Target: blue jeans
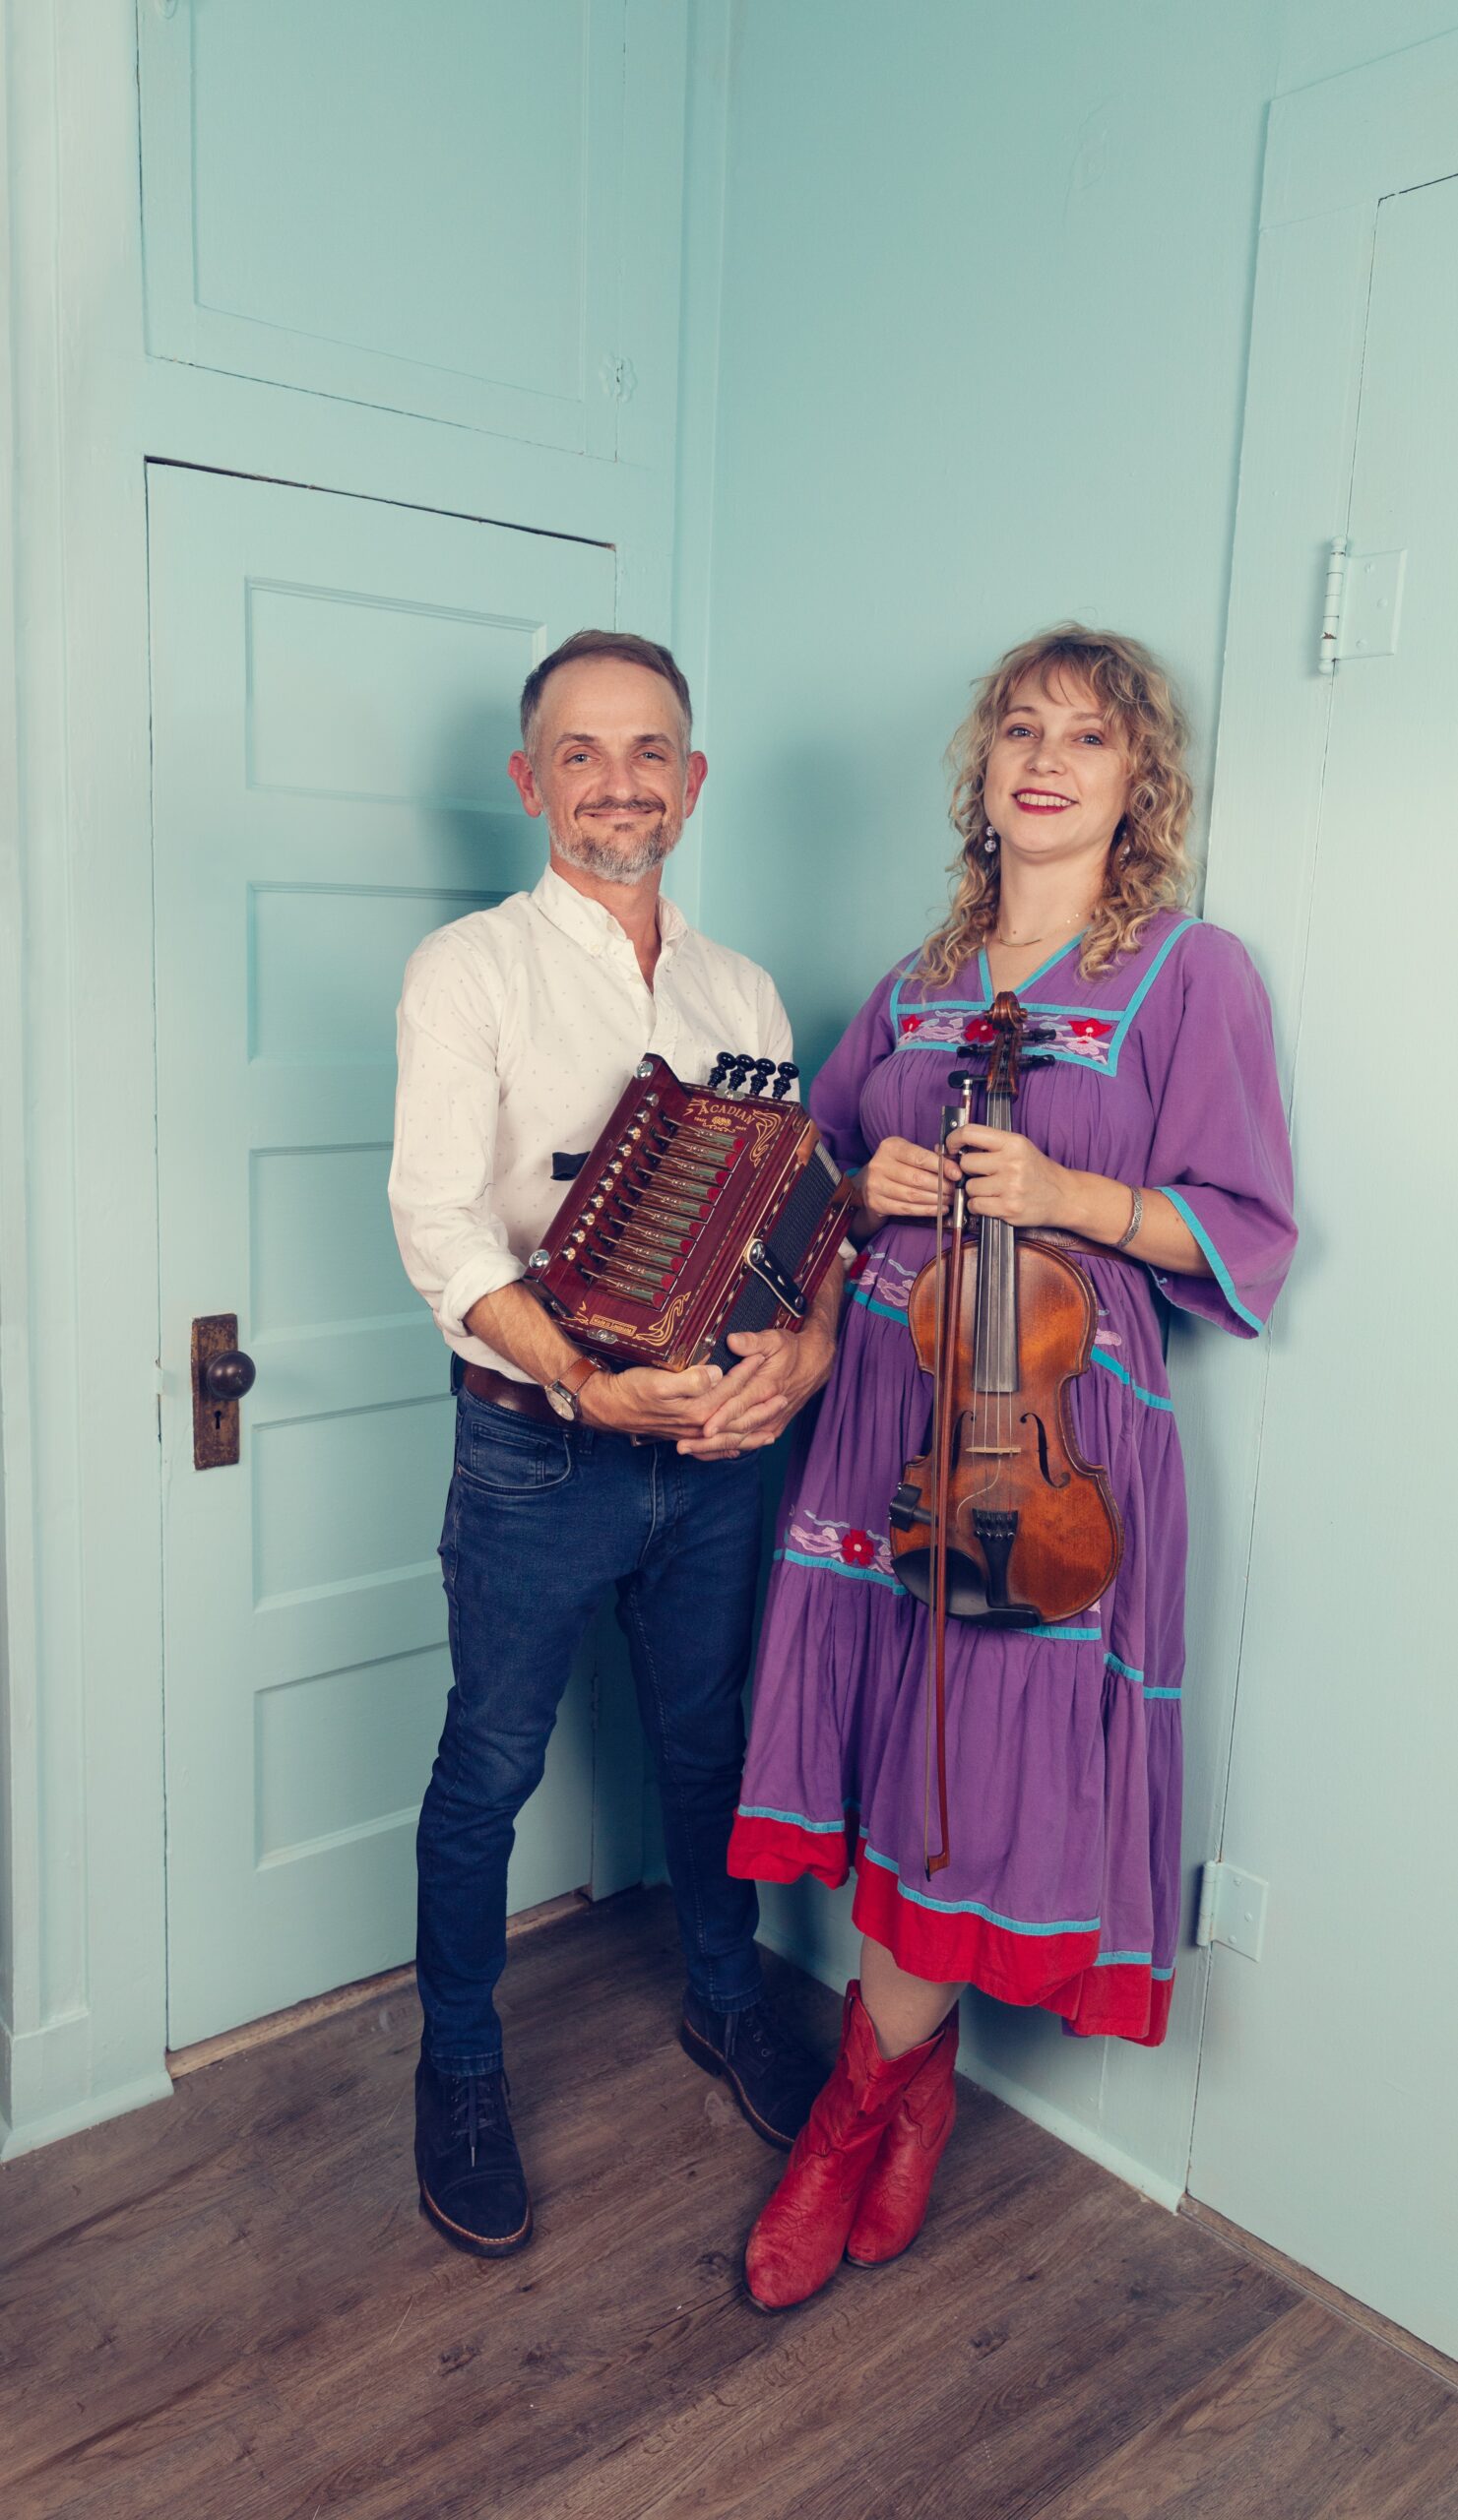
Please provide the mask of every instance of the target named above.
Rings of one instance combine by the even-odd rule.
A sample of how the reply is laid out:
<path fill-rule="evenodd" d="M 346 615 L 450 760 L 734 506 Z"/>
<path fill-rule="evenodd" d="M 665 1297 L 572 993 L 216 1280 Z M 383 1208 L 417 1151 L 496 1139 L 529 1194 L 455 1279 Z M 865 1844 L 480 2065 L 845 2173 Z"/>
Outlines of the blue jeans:
<path fill-rule="evenodd" d="M 518 1813 L 541 1778 L 548 1739 L 575 1654 L 598 1603 L 613 1585 L 662 1796 L 667 1867 L 692 1988 L 709 2007 L 729 2012 L 755 2002 L 761 1991 L 754 1886 L 729 1877 L 725 1861 L 744 1755 L 742 1689 L 749 1663 L 760 1526 L 760 1481 L 755 1461 L 699 1463 L 667 1443 L 643 1444 L 575 1425 L 548 1426 L 459 1391 L 456 1457 L 441 1544 L 454 1677 L 443 1733 L 418 1823 L 418 1981 L 430 2062 L 453 2073 L 492 2071 L 501 2064 L 501 2030 L 492 1995 L 505 1961 L 507 1868 Z"/>

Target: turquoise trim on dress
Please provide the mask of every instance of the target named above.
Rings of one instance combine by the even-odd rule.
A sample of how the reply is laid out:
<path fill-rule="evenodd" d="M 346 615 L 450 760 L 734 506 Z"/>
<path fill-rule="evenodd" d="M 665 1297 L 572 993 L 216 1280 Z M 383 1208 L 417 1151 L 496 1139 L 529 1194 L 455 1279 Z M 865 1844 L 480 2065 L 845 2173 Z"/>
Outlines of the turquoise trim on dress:
<path fill-rule="evenodd" d="M 1103 1631 L 1097 1627 L 1081 1627 L 1050 1625 L 1016 1630 L 1015 1632 L 1039 1641 L 1099 1642 Z"/>
<path fill-rule="evenodd" d="M 853 1290 L 851 1301 L 868 1311 L 894 1322 L 903 1327 L 907 1326 L 908 1316 L 906 1310 L 899 1310 L 878 1302 L 871 1296 L 861 1292 L 858 1288 Z"/>
<path fill-rule="evenodd" d="M 1192 914 L 1179 921 L 1162 941 L 1126 1007 L 1121 1008 L 1096 1007 L 1087 1003 L 1072 1005 L 1035 999 L 1028 992 L 1083 942 L 1081 933 L 1025 979 L 1017 993 L 1030 1014 L 1081 1018 L 1094 1016 L 1113 1024 L 1102 1062 L 1072 1051 L 1056 1049 L 1043 1052 L 1043 1057 L 1108 1077 L 1116 1076 L 1119 1052 L 1143 1001 L 1174 944 L 1190 928 L 1202 922 Z M 951 998 L 903 1010 L 900 1001 L 901 978 L 892 993 L 897 1046 L 958 1052 L 966 1044 L 919 1041 L 913 1036 L 901 1040 L 900 1025 L 903 1013 L 925 1015 L 943 1012 L 986 1013 L 994 996 L 984 947 L 978 952 L 978 971 L 984 994 L 978 1003 Z M 900 976 L 908 976 L 910 966 Z"/>
<path fill-rule="evenodd" d="M 801 1814 L 783 1811 L 767 1806 L 747 1806 L 740 1804 L 737 1808 L 736 1816 L 747 1819 L 765 1819 L 796 1827 L 814 1834 L 844 1834 L 845 1819 L 830 1821 L 814 1821 Z"/>
<path fill-rule="evenodd" d="M 1176 1974 L 1174 1966 L 1168 1967 L 1151 1967 L 1151 1977 L 1155 1980 L 1166 1983 L 1173 1981 Z"/>
<path fill-rule="evenodd" d="M 899 1894 L 926 1910 L 946 1914 L 972 1914 L 1000 1929 L 1037 1938 L 1046 1938 L 1069 1933 L 1097 1932 L 1103 1928 L 1101 1919 L 1034 1922 L 1011 1919 L 975 1900 L 947 1901 L 908 1888 L 894 1859 L 881 1854 L 863 1840 L 862 1851 L 867 1860 L 890 1872 L 896 1880 Z M 847 1820 L 815 1821 L 799 1813 L 740 1804 L 736 1816 L 748 1819 L 766 1819 L 815 1834 L 843 1835 Z M 1150 1966 L 1153 1957 L 1150 1952 L 1118 1951 L 1098 1954 L 1094 1967 L 1120 1965 Z M 1164 1982 L 1174 1978 L 1174 1968 L 1151 1968 L 1151 1976 Z M 854 1812 L 856 1804 L 847 1802 L 845 1812 Z"/>
<path fill-rule="evenodd" d="M 1143 1671 L 1128 1665 L 1111 1651 L 1105 1656 L 1106 1666 L 1130 1682 L 1139 1686 L 1146 1701 L 1159 1699 L 1179 1700 L 1182 1690 L 1178 1687 L 1163 1687 L 1145 1683 Z"/>
<path fill-rule="evenodd" d="M 899 968 L 892 988 L 889 1009 L 894 1034 L 899 1035 L 901 1009 L 900 1000 L 903 982 L 909 977 L 919 958 L 920 949 L 917 948 Z"/>
<path fill-rule="evenodd" d="M 1159 1192 L 1176 1209 L 1204 1252 L 1222 1292 L 1231 1307 L 1258 1336 L 1264 1331 L 1265 1324 L 1242 1303 L 1236 1292 L 1230 1272 L 1206 1230 L 1186 1201 L 1177 1191 L 1161 1185 Z M 1164 1276 L 1178 1276 L 1179 1271 L 1165 1271 Z"/>
<path fill-rule="evenodd" d="M 975 1900 L 955 1901 L 939 1900 L 907 1887 L 895 1860 L 876 1852 L 867 1841 L 863 1849 L 866 1858 L 896 1876 L 900 1896 L 931 1911 L 946 1914 L 973 1914 L 1001 1929 L 1038 1937 L 1048 1937 L 1069 1933 L 1097 1932 L 1102 1924 L 1099 1919 L 1036 1923 L 1010 1919 Z"/>
<path fill-rule="evenodd" d="M 1143 976 L 1122 1016 L 1109 1046 L 1109 1053 L 1111 1067 L 1116 1064 L 1118 1052 L 1138 1011 L 1174 945 L 1182 935 L 1200 921 L 1192 915 L 1181 921 L 1167 935 Z"/>
<path fill-rule="evenodd" d="M 1137 1384 L 1124 1366 L 1103 1351 L 1096 1345 L 1092 1352 L 1092 1361 L 1112 1374 L 1124 1384 L 1139 1401 L 1154 1409 L 1173 1415 L 1173 1404 L 1171 1398 L 1154 1393 Z"/>
<path fill-rule="evenodd" d="M 1016 995 L 1025 1006 L 1029 1003 L 1025 992 L 1054 968 L 1081 944 L 1084 931 L 1081 931 L 1064 946 L 1058 949 L 1020 983 Z M 985 1003 L 991 1004 L 994 993 L 984 945 L 979 949 L 979 969 L 986 994 Z M 1088 1009 L 1079 1009 L 1080 1014 Z"/>
<path fill-rule="evenodd" d="M 830 1572 L 840 1577 L 877 1584 L 898 1594 L 906 1591 L 898 1579 L 876 1568 L 850 1565 L 841 1560 L 823 1557 L 791 1548 L 782 1548 L 773 1552 L 776 1561 L 784 1561 L 814 1571 Z"/>

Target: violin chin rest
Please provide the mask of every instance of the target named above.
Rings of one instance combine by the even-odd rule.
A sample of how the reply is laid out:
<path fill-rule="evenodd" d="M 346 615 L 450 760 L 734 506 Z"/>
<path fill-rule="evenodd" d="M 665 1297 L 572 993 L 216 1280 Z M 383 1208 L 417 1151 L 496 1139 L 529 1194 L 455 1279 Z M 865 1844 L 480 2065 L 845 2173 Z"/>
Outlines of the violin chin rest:
<path fill-rule="evenodd" d="M 1023 1629 L 1041 1626 L 1045 1623 L 1038 1609 L 1030 1606 L 1017 1605 L 988 1608 L 984 1576 L 982 1567 L 954 1547 L 947 1554 L 947 1607 L 950 1615 L 979 1624 Z M 931 1594 L 931 1550 L 929 1545 L 893 1552 L 894 1572 L 910 1594 L 924 1605 L 929 1605 Z"/>

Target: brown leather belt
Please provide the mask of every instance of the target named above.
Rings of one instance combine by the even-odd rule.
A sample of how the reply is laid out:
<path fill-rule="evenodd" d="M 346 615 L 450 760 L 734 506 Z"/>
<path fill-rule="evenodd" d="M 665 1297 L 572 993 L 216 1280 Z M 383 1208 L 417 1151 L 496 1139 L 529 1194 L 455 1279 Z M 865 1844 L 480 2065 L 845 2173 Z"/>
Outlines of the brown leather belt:
<path fill-rule="evenodd" d="M 466 1362 L 462 1374 L 463 1385 L 474 1397 L 527 1418 L 555 1426 L 566 1423 L 552 1408 L 541 1386 L 509 1377 L 493 1369 Z"/>

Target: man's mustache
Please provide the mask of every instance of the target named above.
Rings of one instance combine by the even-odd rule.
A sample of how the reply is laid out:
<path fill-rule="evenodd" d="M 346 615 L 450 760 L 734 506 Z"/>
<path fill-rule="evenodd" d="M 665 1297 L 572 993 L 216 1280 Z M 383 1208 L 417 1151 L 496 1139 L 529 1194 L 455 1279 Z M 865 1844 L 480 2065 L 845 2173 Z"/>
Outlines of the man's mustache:
<path fill-rule="evenodd" d="M 609 796 L 591 799 L 579 804 L 574 810 L 576 815 L 601 812 L 655 811 L 662 814 L 666 810 L 662 799 L 656 796 L 630 797 Z"/>

